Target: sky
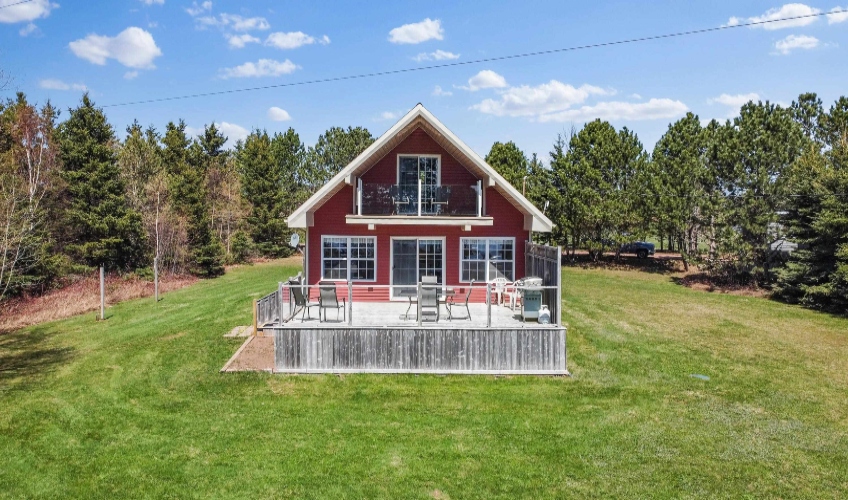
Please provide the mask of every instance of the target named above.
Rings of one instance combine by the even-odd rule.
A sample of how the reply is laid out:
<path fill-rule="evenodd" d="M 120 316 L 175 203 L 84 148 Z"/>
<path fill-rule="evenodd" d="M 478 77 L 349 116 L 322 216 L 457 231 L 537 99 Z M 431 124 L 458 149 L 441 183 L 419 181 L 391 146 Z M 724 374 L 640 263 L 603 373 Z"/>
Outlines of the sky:
<path fill-rule="evenodd" d="M 193 134 L 214 121 L 229 138 L 228 147 L 257 127 L 272 133 L 293 127 L 309 146 L 330 126 L 364 126 L 378 137 L 419 101 L 482 157 L 495 141 L 513 141 L 529 155 L 535 153 L 546 162 L 556 137 L 599 117 L 636 132 L 649 152 L 671 123 L 691 111 L 705 122 L 734 116 L 743 102 L 760 99 L 787 105 L 804 92 L 817 92 L 827 107 L 848 90 L 848 13 L 675 38 L 401 73 L 387 76 L 250 91 L 127 106 L 131 102 L 454 63 L 809 14 L 848 9 L 848 0 L 830 0 L 826 3 L 777 3 L 758 1 L 568 1 L 464 2 L 432 0 L 428 2 L 107 0 L 0 0 L 0 70 L 12 80 L 1 96 L 10 99 L 19 90 L 33 103 L 51 102 L 64 111 L 77 105 L 84 90 L 102 108 L 121 139 L 132 120 L 161 129 L 170 121 L 184 120 Z"/>

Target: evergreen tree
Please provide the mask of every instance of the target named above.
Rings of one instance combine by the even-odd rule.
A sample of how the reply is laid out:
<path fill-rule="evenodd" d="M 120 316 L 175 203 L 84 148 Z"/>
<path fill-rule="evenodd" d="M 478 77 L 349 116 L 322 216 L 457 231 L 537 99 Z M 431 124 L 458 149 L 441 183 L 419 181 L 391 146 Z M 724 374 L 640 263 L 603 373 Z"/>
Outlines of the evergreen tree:
<path fill-rule="evenodd" d="M 201 141 L 190 141 L 185 134 L 185 123 L 181 120 L 178 124 L 168 123 L 163 141 L 163 158 L 169 181 L 169 188 L 172 207 L 186 220 L 188 245 L 190 254 L 189 268 L 192 273 L 206 277 L 213 277 L 223 274 L 223 248 L 212 232 L 206 193 L 205 170 L 208 163 L 208 158 L 220 153 L 220 147 L 227 140 L 216 131 L 211 132 L 208 126 Z"/>
<path fill-rule="evenodd" d="M 374 138 L 368 130 L 362 127 L 350 127 L 346 128 L 334 127 L 328 130 L 318 138 L 316 145 L 308 149 L 304 172 L 300 177 L 307 189 L 311 193 L 324 184 L 374 142 Z"/>
<path fill-rule="evenodd" d="M 516 146 L 514 142 L 510 141 L 506 143 L 495 142 L 484 160 L 508 181 L 510 184 L 520 191 L 524 191 L 524 186 L 529 170 L 528 160 L 525 154 Z"/>
<path fill-rule="evenodd" d="M 78 262 L 91 266 L 103 265 L 109 269 L 132 269 L 146 264 L 145 235 L 140 214 L 130 208 L 126 196 L 123 177 L 120 172 L 116 155 L 116 138 L 102 111 L 95 106 L 86 93 L 79 107 L 69 110 L 71 116 L 59 126 L 60 155 L 62 166 L 61 175 L 66 185 L 68 204 L 63 217 L 63 224 L 67 232 L 66 251 Z"/>
<path fill-rule="evenodd" d="M 236 156 L 241 180 L 242 196 L 250 205 L 247 221 L 251 237 L 260 255 L 271 257 L 279 257 L 291 254 L 287 239 L 290 233 L 284 220 L 290 200 L 295 194 L 293 187 L 294 172 L 301 160 L 303 148 L 298 135 L 290 127 L 285 134 L 277 134 L 271 139 L 265 131 L 254 130 L 243 143 L 237 146 Z"/>

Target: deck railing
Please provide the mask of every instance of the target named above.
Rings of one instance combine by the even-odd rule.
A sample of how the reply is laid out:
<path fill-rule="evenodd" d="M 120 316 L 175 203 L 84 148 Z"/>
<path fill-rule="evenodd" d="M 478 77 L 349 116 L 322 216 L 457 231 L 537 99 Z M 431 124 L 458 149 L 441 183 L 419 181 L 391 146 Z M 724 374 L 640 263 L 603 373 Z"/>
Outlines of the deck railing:
<path fill-rule="evenodd" d="M 474 185 L 441 185 L 435 186 L 423 184 L 419 179 L 417 184 L 406 185 L 400 184 L 364 183 L 360 179 L 357 188 L 357 215 L 371 216 L 390 215 L 417 216 L 443 216 L 476 217 L 482 216 L 482 190 L 480 180 Z"/>
<path fill-rule="evenodd" d="M 406 320 L 410 326 L 430 323 L 424 320 L 426 310 L 422 312 L 423 302 L 421 298 L 424 291 L 436 289 L 438 307 L 446 308 L 446 302 L 451 302 L 453 308 L 463 309 L 467 295 L 470 304 L 486 304 L 486 327 L 492 327 L 493 319 L 502 318 L 506 315 L 520 321 L 521 325 L 539 326 L 530 310 L 525 310 L 525 297 L 529 294 L 541 295 L 541 305 L 546 306 L 550 314 L 550 325 L 561 326 L 560 306 L 549 301 L 560 296 L 556 286 L 515 287 L 511 284 L 491 283 L 447 285 L 419 283 L 415 285 L 380 285 L 335 281 L 330 284 L 334 288 L 336 301 L 343 308 L 342 321 L 351 326 L 357 324 L 354 305 L 394 301 L 406 306 Z M 328 284 L 307 285 L 287 282 L 279 284 L 278 290 L 257 301 L 259 323 L 283 316 L 280 325 L 295 320 L 298 315 L 304 316 L 308 313 L 313 320 L 312 311 L 304 311 L 292 289 L 297 287 L 308 307 L 318 308 L 318 320 L 322 313 L 320 305 L 321 288 Z M 336 318 L 339 309 L 332 308 L 330 313 L 335 324 L 340 323 Z M 392 293 L 400 295 L 392 297 Z"/>

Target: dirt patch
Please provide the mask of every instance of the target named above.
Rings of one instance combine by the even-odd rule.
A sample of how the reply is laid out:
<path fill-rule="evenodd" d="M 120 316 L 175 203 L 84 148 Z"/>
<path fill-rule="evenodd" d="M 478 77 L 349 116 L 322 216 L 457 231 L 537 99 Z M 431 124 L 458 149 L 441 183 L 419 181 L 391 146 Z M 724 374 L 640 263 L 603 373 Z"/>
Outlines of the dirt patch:
<path fill-rule="evenodd" d="M 708 292 L 763 298 L 767 298 L 771 295 L 770 291 L 751 284 L 739 284 L 721 283 L 717 282 L 706 273 L 693 273 L 677 278 L 673 278 L 675 282 L 690 289 Z"/>
<path fill-rule="evenodd" d="M 273 337 L 267 336 L 254 336 L 248 338 L 245 342 L 223 368 L 222 371 L 228 372 L 243 371 L 273 371 L 274 365 L 274 341 Z"/>
<path fill-rule="evenodd" d="M 33 297 L 17 297 L 3 302 L 0 306 L 0 332 L 12 331 L 28 326 L 70 317 L 86 312 L 98 310 L 100 305 L 99 286 L 99 278 L 95 276 L 67 278 L 65 285 L 60 288 L 48 291 L 42 295 Z M 145 297 L 152 297 L 154 293 L 154 283 L 134 275 L 119 276 L 111 275 L 106 278 L 106 300 L 108 305 L 128 300 Z M 188 286 L 198 281 L 196 277 L 180 275 L 168 275 L 160 277 L 160 294 Z"/>
<path fill-rule="evenodd" d="M 161 340 L 166 341 L 168 341 L 176 339 L 182 337 L 186 335 L 186 332 L 180 332 L 178 333 L 166 336 L 161 338 Z"/>
<path fill-rule="evenodd" d="M 430 492 L 430 497 L 436 500 L 450 500 L 450 497 L 445 493 L 440 490 L 436 489 Z"/>

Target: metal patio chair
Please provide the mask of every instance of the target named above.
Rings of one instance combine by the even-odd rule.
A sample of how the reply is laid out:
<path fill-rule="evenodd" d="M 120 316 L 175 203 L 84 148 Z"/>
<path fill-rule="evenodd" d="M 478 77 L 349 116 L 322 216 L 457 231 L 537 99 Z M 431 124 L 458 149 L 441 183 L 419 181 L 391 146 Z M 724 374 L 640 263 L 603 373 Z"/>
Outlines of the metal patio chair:
<path fill-rule="evenodd" d="M 312 307 L 320 307 L 319 302 L 310 302 L 308 295 L 308 288 L 306 296 L 304 293 L 304 289 L 301 284 L 296 282 L 292 283 L 290 282 L 292 285 L 290 289 L 293 296 L 296 308 L 302 308 L 302 314 L 301 321 L 303 322 L 309 311 Z M 308 316 L 311 320 L 311 315 Z M 320 309 L 319 314 L 320 316 Z"/>
<path fill-rule="evenodd" d="M 439 287 L 434 275 L 431 284 L 424 280 L 431 277 L 426 276 L 422 278 L 421 296 L 419 297 L 422 320 L 426 309 L 433 309 L 435 312 L 435 321 L 438 322 L 440 314 L 439 295 Z"/>
<path fill-rule="evenodd" d="M 448 308 L 449 319 L 453 319 L 453 307 L 460 307 L 465 306 L 467 313 L 467 318 L 469 321 L 472 319 L 470 313 L 469 302 L 475 281 L 471 280 L 468 290 L 465 295 L 464 304 L 456 304 L 453 300 L 446 302 L 447 310 Z"/>
<path fill-rule="evenodd" d="M 340 303 L 336 292 L 336 284 L 332 282 L 319 282 L 319 320 L 323 321 L 327 321 L 327 309 L 336 309 L 337 313 L 337 321 L 339 320 L 338 313 L 340 308 L 342 311 L 342 321 L 346 321 L 346 304 L 345 299 L 342 299 Z M 323 320 L 320 319 L 320 315 L 323 311 Z"/>

